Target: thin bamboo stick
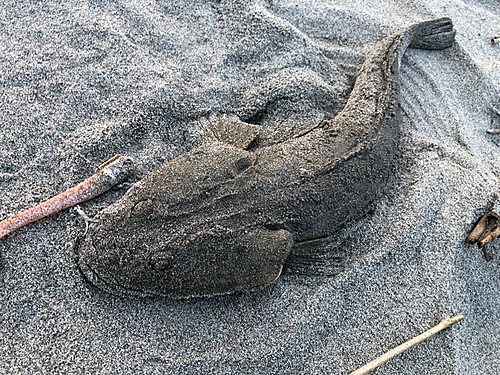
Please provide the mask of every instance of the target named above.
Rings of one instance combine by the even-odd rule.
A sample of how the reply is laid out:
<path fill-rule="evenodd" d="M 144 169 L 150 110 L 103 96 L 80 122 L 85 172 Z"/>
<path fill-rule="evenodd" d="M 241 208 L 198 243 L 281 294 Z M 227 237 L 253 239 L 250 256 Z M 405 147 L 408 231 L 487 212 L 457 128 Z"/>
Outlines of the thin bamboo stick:
<path fill-rule="evenodd" d="M 450 319 L 444 320 L 437 325 L 408 341 L 384 354 L 376 359 L 372 361 L 355 371 L 349 375 L 362 375 L 367 374 L 376 368 L 390 359 L 402 353 L 412 347 L 418 344 L 444 329 L 457 322 L 463 319 L 465 317 L 463 315 L 459 315 Z"/>

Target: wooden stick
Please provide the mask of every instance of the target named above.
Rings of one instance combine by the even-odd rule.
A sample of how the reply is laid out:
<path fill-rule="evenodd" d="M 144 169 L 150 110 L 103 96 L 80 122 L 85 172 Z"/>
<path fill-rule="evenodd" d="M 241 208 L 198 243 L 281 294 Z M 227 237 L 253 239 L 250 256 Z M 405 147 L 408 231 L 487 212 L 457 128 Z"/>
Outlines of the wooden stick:
<path fill-rule="evenodd" d="M 491 204 L 486 213 L 479 221 L 468 237 L 467 236 L 466 242 L 473 244 L 478 242 L 485 232 L 487 227 L 489 227 L 491 232 L 497 226 L 500 219 L 500 215 L 499 215 L 493 211 L 496 202 L 499 198 L 499 194 L 496 194 Z M 481 248 L 488 243 L 492 242 L 499 235 L 497 234 L 494 238 L 491 236 L 488 241 L 482 240 L 484 243 L 480 243 L 477 245 Z"/>
<path fill-rule="evenodd" d="M 124 181 L 132 170 L 132 158 L 127 156 L 117 155 L 98 167 L 95 174 L 86 180 L 72 188 L 32 208 L 12 216 L 0 222 L 0 238 L 1 238 L 26 225 L 47 216 L 67 208 L 89 200 L 109 190 L 116 185 Z"/>
<path fill-rule="evenodd" d="M 418 336 L 389 351 L 373 361 L 370 362 L 364 366 L 353 372 L 349 375 L 362 375 L 366 374 L 370 372 L 376 368 L 390 359 L 402 353 L 412 347 L 418 344 L 444 329 L 457 322 L 463 319 L 465 317 L 463 315 L 459 315 L 450 319 L 444 320 L 437 325 Z"/>
<path fill-rule="evenodd" d="M 485 231 L 488 224 L 488 217 L 490 213 L 491 212 L 487 212 L 480 220 L 477 224 L 473 230 L 466 239 L 466 242 L 473 244 L 477 243 L 477 242 L 482 236 Z"/>
<path fill-rule="evenodd" d="M 500 225 L 498 225 L 494 227 L 486 234 L 484 238 L 477 242 L 479 248 L 482 248 L 496 239 L 500 234 Z"/>

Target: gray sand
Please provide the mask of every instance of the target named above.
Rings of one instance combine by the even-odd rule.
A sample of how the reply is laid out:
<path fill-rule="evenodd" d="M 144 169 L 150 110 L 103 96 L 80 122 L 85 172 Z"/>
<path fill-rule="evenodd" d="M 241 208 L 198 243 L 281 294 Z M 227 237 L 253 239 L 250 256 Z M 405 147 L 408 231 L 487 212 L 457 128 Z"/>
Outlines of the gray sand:
<path fill-rule="evenodd" d="M 399 163 L 372 213 L 339 233 L 339 250 L 347 254 L 352 265 L 333 278 L 285 274 L 268 288 L 218 297 L 186 300 L 116 297 L 89 285 L 77 268 L 75 244 L 85 232 L 85 221 L 72 209 L 44 219 L 0 240 L 0 374 L 139 374 L 268 373 L 341 374 L 350 372 L 393 347 L 435 325 L 442 318 L 464 313 L 465 320 L 385 364 L 373 374 L 495 374 L 500 372 L 500 243 L 488 247 L 495 259 L 487 263 L 478 249 L 463 241 L 498 189 L 500 139 L 484 130 L 500 126 L 500 45 L 490 46 L 489 39 L 500 34 L 500 6 L 495 0 L 455 1 L 327 1 L 240 2 L 110 2 L 95 0 L 87 2 L 4 2 L 0 9 L 0 189 L 2 218 L 41 202 L 91 175 L 95 167 L 116 153 L 131 155 L 138 161 L 132 183 L 158 166 L 202 143 L 209 116 L 232 113 L 264 126 L 267 143 L 286 139 L 342 109 L 364 55 L 378 40 L 415 22 L 445 16 L 453 18 L 457 32 L 457 45 L 445 51 L 409 51 L 403 61 L 401 82 L 403 119 Z M 124 186 L 81 206 L 90 217 L 125 194 Z"/>

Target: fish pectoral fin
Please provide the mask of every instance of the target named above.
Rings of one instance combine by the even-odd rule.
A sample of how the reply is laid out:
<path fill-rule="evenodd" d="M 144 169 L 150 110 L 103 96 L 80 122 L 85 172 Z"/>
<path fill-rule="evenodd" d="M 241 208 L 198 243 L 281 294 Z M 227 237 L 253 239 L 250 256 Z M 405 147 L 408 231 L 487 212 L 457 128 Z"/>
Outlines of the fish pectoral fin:
<path fill-rule="evenodd" d="M 241 259 L 242 264 L 238 266 L 244 275 L 250 279 L 248 283 L 248 287 L 259 287 L 267 285 L 276 280 L 280 275 L 284 265 L 290 254 L 293 244 L 292 233 L 282 229 L 276 230 L 258 229 L 248 233 L 244 241 L 251 250 L 247 259 Z"/>
<path fill-rule="evenodd" d="M 256 142 L 262 127 L 257 125 L 250 124 L 242 121 L 236 116 L 223 116 L 211 117 L 209 120 L 209 130 L 206 134 L 205 139 L 203 143 L 218 142 L 224 143 L 235 147 L 247 150 Z"/>
<path fill-rule="evenodd" d="M 330 237 L 313 239 L 296 243 L 293 248 L 289 260 L 285 266 L 287 272 L 297 274 L 312 276 L 316 275 L 321 276 L 335 276 L 341 273 L 346 267 L 348 259 L 347 253 L 341 251 L 341 248 L 332 244 Z"/>

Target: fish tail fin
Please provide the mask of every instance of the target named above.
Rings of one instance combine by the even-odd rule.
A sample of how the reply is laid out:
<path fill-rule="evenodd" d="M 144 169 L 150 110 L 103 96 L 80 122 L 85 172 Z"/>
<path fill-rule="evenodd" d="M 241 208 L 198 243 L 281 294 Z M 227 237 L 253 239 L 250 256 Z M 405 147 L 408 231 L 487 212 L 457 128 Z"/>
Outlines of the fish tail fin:
<path fill-rule="evenodd" d="M 414 32 L 412 40 L 409 46 L 411 48 L 433 50 L 441 50 L 450 47 L 454 41 L 456 32 L 453 29 L 453 24 L 451 18 L 441 18 L 433 20 L 422 22 L 414 26 Z"/>

